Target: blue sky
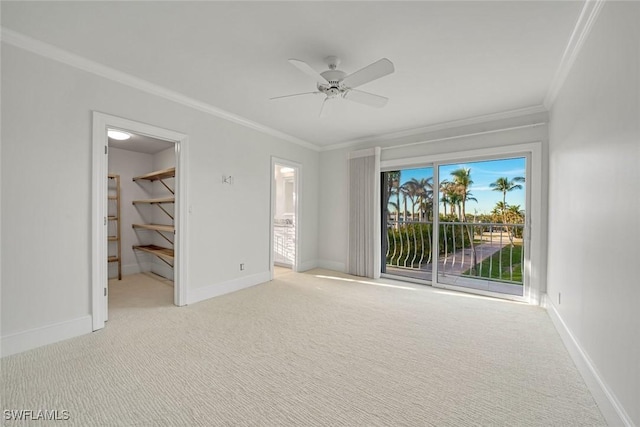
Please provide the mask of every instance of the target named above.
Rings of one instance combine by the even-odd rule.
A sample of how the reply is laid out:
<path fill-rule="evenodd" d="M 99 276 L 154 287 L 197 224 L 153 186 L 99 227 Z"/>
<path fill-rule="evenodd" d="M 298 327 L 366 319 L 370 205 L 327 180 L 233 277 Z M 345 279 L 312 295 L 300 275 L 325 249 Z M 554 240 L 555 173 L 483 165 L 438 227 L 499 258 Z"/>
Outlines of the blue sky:
<path fill-rule="evenodd" d="M 452 181 L 451 172 L 462 167 L 470 168 L 473 182 L 470 191 L 479 202 L 468 201 L 466 208 L 468 214 L 490 213 L 498 201 L 502 201 L 502 192 L 494 191 L 490 186 L 498 177 L 505 177 L 512 179 L 518 176 L 525 177 L 526 166 L 524 158 L 515 158 L 511 159 L 497 160 L 475 162 L 459 163 L 440 166 L 440 181 L 446 179 Z M 406 182 L 413 178 L 418 179 L 432 177 L 433 169 L 429 168 L 405 169 L 401 171 L 401 184 Z M 520 205 L 521 209 L 525 209 L 525 197 L 526 183 L 522 183 L 523 189 L 507 192 L 507 205 Z M 444 207 L 440 204 L 441 212 Z"/>

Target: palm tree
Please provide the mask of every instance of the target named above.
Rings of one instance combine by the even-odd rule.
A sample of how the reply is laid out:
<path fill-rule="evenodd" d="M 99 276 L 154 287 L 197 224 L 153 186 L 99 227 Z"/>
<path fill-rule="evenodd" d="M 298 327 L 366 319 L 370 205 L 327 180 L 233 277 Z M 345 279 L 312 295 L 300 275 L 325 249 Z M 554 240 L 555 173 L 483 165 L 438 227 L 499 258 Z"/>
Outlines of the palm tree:
<path fill-rule="evenodd" d="M 407 202 L 407 198 L 409 198 L 411 205 L 411 217 L 413 221 L 415 214 L 415 199 L 417 195 L 415 186 L 412 181 L 408 181 L 401 185 L 400 190 L 402 191 L 404 198 L 404 203 L 405 207 L 404 208 L 405 213 L 404 217 L 405 221 L 408 215 Z"/>
<path fill-rule="evenodd" d="M 520 205 L 509 205 L 507 209 L 507 214 L 509 218 L 509 222 L 514 223 L 520 223 L 524 222 L 524 213 L 521 209 Z"/>
<path fill-rule="evenodd" d="M 503 222 L 506 223 L 506 210 L 508 206 L 506 202 L 506 194 L 514 190 L 524 188 L 518 182 L 525 182 L 525 177 L 516 177 L 511 180 L 507 177 L 500 177 L 494 182 L 490 184 L 494 191 L 498 191 L 502 192 L 503 196 L 502 204 Z"/>
<path fill-rule="evenodd" d="M 510 224 L 523 224 L 525 216 L 523 211 L 521 209 L 520 205 L 511 205 L 507 207 L 506 216 L 507 219 Z M 522 237 L 522 229 L 515 226 L 513 226 L 511 232 L 513 236 L 510 236 L 511 243 L 513 243 L 512 237 Z"/>
<path fill-rule="evenodd" d="M 516 177 L 511 180 L 507 177 L 500 177 L 494 182 L 490 184 L 494 191 L 500 191 L 503 195 L 503 199 L 500 206 L 502 213 L 502 220 L 507 230 L 509 239 L 512 246 L 513 246 L 513 234 L 514 230 L 505 224 L 509 223 L 508 222 L 507 213 L 509 206 L 506 202 L 506 194 L 514 190 L 523 188 L 524 187 L 518 183 L 522 182 L 526 182 L 524 177 Z M 519 205 L 518 210 L 519 212 Z"/>
<path fill-rule="evenodd" d="M 440 190 L 442 194 L 442 198 L 441 201 L 444 205 L 444 216 L 447 217 L 447 213 L 446 209 L 448 203 L 450 207 L 450 215 L 456 215 L 456 207 L 459 206 L 459 198 L 458 189 L 456 184 L 445 179 L 440 184 Z"/>
<path fill-rule="evenodd" d="M 460 207 L 461 202 L 461 198 L 460 194 L 456 191 L 451 191 L 448 195 L 451 211 L 451 215 L 456 216 L 459 220 L 459 215 L 457 209 L 455 208 Z"/>
<path fill-rule="evenodd" d="M 461 199 L 460 204 L 460 220 L 465 223 L 466 217 L 466 201 L 471 200 L 469 191 L 469 187 L 473 184 L 473 180 L 471 178 L 471 168 L 460 168 L 450 172 L 454 179 L 454 183 L 458 188 L 457 190 L 460 195 Z"/>
<path fill-rule="evenodd" d="M 472 195 L 469 189 L 473 183 L 471 176 L 471 169 L 462 167 L 451 172 L 451 176 L 453 176 L 455 185 L 459 199 L 460 211 L 460 221 L 465 224 L 466 221 L 466 201 L 471 200 L 478 201 Z M 472 228 L 468 224 L 464 225 L 466 229 L 472 255 L 472 264 L 471 271 L 474 275 L 477 262 L 477 257 Z"/>
<path fill-rule="evenodd" d="M 421 178 L 420 180 L 413 178 L 408 182 L 406 183 L 411 189 L 414 195 L 417 199 L 417 203 L 419 211 L 419 219 L 422 220 L 426 213 L 426 207 L 430 198 L 432 198 L 433 193 L 431 181 L 432 181 L 432 177 L 428 178 Z"/>
<path fill-rule="evenodd" d="M 395 208 L 396 216 L 395 218 L 396 222 L 399 221 L 400 208 L 400 193 L 399 189 L 400 171 L 391 171 L 385 173 L 386 179 L 386 195 L 387 199 L 383 206 L 390 206 Z M 389 202 L 392 196 L 396 197 L 396 202 Z"/>
<path fill-rule="evenodd" d="M 497 202 L 494 208 L 491 213 L 494 218 L 491 222 L 497 222 L 501 220 L 503 220 L 503 214 L 507 208 L 507 207 L 504 202 L 500 201 L 498 202 Z"/>

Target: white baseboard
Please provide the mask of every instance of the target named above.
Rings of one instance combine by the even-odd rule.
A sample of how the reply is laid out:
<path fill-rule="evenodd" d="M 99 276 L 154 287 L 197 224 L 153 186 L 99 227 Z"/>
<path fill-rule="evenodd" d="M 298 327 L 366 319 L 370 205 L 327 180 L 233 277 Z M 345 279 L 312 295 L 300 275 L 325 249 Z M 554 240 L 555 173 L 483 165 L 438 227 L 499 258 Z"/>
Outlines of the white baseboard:
<path fill-rule="evenodd" d="M 122 275 L 124 276 L 146 272 L 151 271 L 151 262 L 142 262 L 138 263 L 122 265 Z M 110 263 L 109 266 L 108 275 L 109 279 L 117 278 L 117 263 Z"/>
<path fill-rule="evenodd" d="M 192 304 L 211 298 L 240 290 L 263 283 L 267 282 L 271 280 L 270 271 L 264 272 L 228 281 L 194 289 L 189 289 L 187 301 L 187 304 Z"/>
<path fill-rule="evenodd" d="M 301 262 L 297 270 L 298 272 L 302 272 L 310 270 L 316 268 L 318 265 L 316 260 L 313 260 L 309 261 Z"/>
<path fill-rule="evenodd" d="M 317 267 L 320 268 L 326 269 L 339 272 L 346 273 L 346 264 L 344 263 L 332 261 L 324 260 L 318 260 L 317 263 Z"/>
<path fill-rule="evenodd" d="M 151 270 L 151 268 L 150 263 L 146 262 L 144 263 L 139 263 L 124 265 L 122 267 L 122 274 L 124 275 L 128 275 L 137 274 L 143 272 L 147 272 Z"/>
<path fill-rule="evenodd" d="M 633 427 L 634 425 L 631 419 L 627 414 L 623 407 L 602 378 L 599 372 L 591 360 L 578 341 L 567 326 L 555 307 L 546 294 L 543 294 L 541 305 L 546 309 L 556 329 L 594 398 L 598 406 L 609 426 L 620 426 Z"/>
<path fill-rule="evenodd" d="M 150 266 L 150 271 L 155 274 L 173 281 L 174 279 L 174 269 L 163 263 L 152 262 Z"/>
<path fill-rule="evenodd" d="M 61 322 L 12 334 L 1 337 L 1 357 L 8 356 L 53 343 L 61 341 L 92 332 L 92 317 L 89 315 Z"/>

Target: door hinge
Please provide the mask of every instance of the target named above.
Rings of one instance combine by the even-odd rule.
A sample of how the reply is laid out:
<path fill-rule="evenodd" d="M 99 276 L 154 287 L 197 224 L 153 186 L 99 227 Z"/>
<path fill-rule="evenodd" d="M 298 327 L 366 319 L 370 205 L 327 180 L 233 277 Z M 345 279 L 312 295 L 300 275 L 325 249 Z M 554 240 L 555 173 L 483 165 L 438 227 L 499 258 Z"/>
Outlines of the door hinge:
<path fill-rule="evenodd" d="M 105 286 L 104 291 L 104 295 L 106 298 L 107 294 L 107 289 Z"/>
<path fill-rule="evenodd" d="M 105 145 L 105 154 L 108 154 L 108 146 Z"/>
<path fill-rule="evenodd" d="M 104 219 L 104 224 L 102 224 L 106 226 L 107 224 L 107 218 L 106 217 L 102 218 Z"/>

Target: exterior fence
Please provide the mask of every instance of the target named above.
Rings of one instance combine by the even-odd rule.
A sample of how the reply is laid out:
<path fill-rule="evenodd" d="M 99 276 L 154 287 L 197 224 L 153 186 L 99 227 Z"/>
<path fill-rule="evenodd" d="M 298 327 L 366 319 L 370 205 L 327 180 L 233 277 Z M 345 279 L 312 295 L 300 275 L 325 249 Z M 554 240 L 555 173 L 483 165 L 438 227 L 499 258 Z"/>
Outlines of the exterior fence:
<path fill-rule="evenodd" d="M 387 224 L 386 243 L 386 263 L 388 267 L 424 272 L 424 280 L 430 280 L 434 262 L 438 262 L 438 270 L 441 275 L 461 276 L 519 284 L 523 283 L 524 256 L 523 243 L 524 224 L 454 222 L 439 222 L 438 251 L 433 251 L 433 221 L 402 221 L 388 220 Z"/>

